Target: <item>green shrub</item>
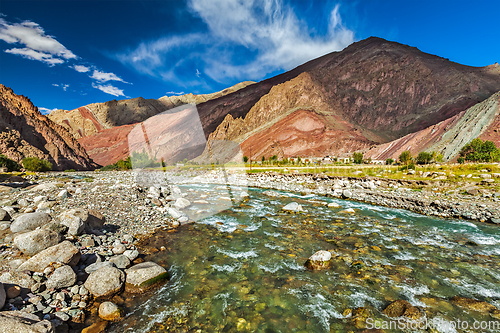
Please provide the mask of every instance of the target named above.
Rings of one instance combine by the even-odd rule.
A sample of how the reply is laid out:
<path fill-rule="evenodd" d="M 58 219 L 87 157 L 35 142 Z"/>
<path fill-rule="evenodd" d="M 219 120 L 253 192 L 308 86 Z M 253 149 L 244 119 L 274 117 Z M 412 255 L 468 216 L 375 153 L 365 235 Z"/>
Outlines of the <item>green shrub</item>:
<path fill-rule="evenodd" d="M 353 157 L 352 155 L 355 164 L 362 164 L 363 162 L 363 153 L 359 152 L 357 152 L 353 153 Z"/>
<path fill-rule="evenodd" d="M 492 141 L 487 141 L 483 142 L 480 138 L 476 138 L 462 148 L 460 152 L 460 157 L 463 157 L 466 161 L 479 162 L 493 162 L 500 161 L 500 151 L 495 145 Z"/>
<path fill-rule="evenodd" d="M 465 161 L 466 160 L 462 157 L 459 157 L 457 160 L 457 161 L 459 164 L 463 164 Z"/>
<path fill-rule="evenodd" d="M 1 167 L 5 167 L 7 168 L 9 172 L 14 171 L 19 171 L 20 169 L 20 165 L 15 161 L 8 158 L 4 155 L 1 155 L 0 153 L 0 165 Z"/>
<path fill-rule="evenodd" d="M 395 161 L 393 159 L 389 158 L 390 159 L 386 159 L 386 165 L 392 165 Z"/>
<path fill-rule="evenodd" d="M 400 154 L 399 159 L 402 164 L 406 164 L 410 162 L 412 160 L 412 156 L 410 151 L 405 151 Z"/>
<path fill-rule="evenodd" d="M 102 171 L 113 171 L 128 170 L 132 169 L 132 165 L 131 158 L 130 155 L 128 158 L 124 160 L 120 160 L 117 162 L 116 163 L 105 166 L 99 170 Z"/>
<path fill-rule="evenodd" d="M 74 169 L 69 169 L 67 170 L 63 171 L 65 172 L 76 172 L 76 170 Z"/>
<path fill-rule="evenodd" d="M 48 171 L 52 170 L 52 164 L 49 162 L 45 160 L 40 159 L 36 157 L 27 157 L 22 160 L 22 164 L 25 169 L 30 171 L 37 172 L 41 172 Z"/>
<path fill-rule="evenodd" d="M 432 161 L 433 157 L 431 153 L 427 152 L 420 152 L 418 155 L 416 160 L 418 164 L 428 164 Z"/>

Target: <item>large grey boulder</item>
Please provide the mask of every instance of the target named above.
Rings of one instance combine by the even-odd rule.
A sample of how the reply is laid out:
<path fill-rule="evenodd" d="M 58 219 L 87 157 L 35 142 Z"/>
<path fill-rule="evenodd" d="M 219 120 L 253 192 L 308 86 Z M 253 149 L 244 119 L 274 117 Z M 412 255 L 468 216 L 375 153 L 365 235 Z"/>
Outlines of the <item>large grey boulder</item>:
<path fill-rule="evenodd" d="M 20 311 L 2 311 L 0 314 L 0 332 L 3 333 L 52 333 L 56 331 L 53 325 L 50 321 L 46 320 L 41 321 L 36 315 Z"/>
<path fill-rule="evenodd" d="M 60 289 L 72 286 L 76 283 L 77 277 L 75 273 L 71 267 L 66 265 L 64 265 L 54 270 L 54 272 L 50 275 L 45 284 L 46 284 L 47 289 Z"/>
<path fill-rule="evenodd" d="M 45 249 L 58 244 L 60 238 L 59 234 L 53 231 L 46 229 L 38 229 L 33 231 L 18 235 L 14 238 L 14 242 L 15 246 L 21 250 L 24 254 L 29 255 L 34 255 Z"/>
<path fill-rule="evenodd" d="M 11 271 L 7 272 L 4 272 L 4 273 L 0 275 L 0 283 L 3 283 L 6 290 L 12 286 L 19 286 L 23 288 L 31 289 L 32 286 L 36 283 L 34 279 L 30 278 L 32 277 L 25 273 L 19 272 Z"/>
<path fill-rule="evenodd" d="M 11 218 L 10 214 L 5 210 L 0 208 L 0 221 L 9 221 Z"/>
<path fill-rule="evenodd" d="M 93 295 L 97 298 L 103 298 L 110 297 L 121 291 L 125 280 L 125 273 L 118 269 L 113 267 L 103 267 L 90 274 L 86 281 L 84 285 L 87 290 Z"/>
<path fill-rule="evenodd" d="M 175 208 L 179 209 L 183 209 L 186 208 L 191 205 L 190 201 L 184 198 L 178 198 L 174 204 Z"/>
<path fill-rule="evenodd" d="M 61 224 L 68 225 L 62 222 L 62 218 L 66 218 L 68 224 L 75 224 L 75 229 L 67 232 L 71 234 L 77 230 L 79 235 L 84 230 L 90 233 L 94 228 L 98 230 L 102 228 L 105 222 L 105 217 L 101 213 L 96 210 L 75 209 L 71 209 L 60 215 Z M 78 219 L 74 218 L 79 218 L 81 222 L 77 223 Z M 80 230 L 79 228 L 84 228 Z M 73 218 L 70 217 L 73 216 Z"/>
<path fill-rule="evenodd" d="M 122 316 L 122 312 L 119 307 L 115 304 L 111 302 L 104 302 L 100 304 L 98 313 L 100 318 L 105 320 L 108 321 L 118 321 Z"/>
<path fill-rule="evenodd" d="M 11 224 L 10 228 L 13 233 L 28 230 L 33 230 L 44 225 L 52 220 L 49 214 L 42 212 L 34 212 L 30 213 L 23 214 L 16 218 L 14 222 Z"/>
<path fill-rule="evenodd" d="M 6 294 L 5 289 L 2 283 L 0 281 L 0 310 L 5 304 L 6 298 Z"/>
<path fill-rule="evenodd" d="M 37 272 L 42 272 L 53 262 L 59 262 L 73 267 L 77 264 L 80 258 L 81 254 L 77 248 L 69 241 L 65 241 L 59 244 L 48 248 L 40 252 L 22 264 L 18 267 L 18 271 L 25 271 L 25 270 Z"/>
<path fill-rule="evenodd" d="M 151 288 L 158 283 L 162 282 L 168 278 L 168 273 L 164 268 L 153 262 L 145 262 L 133 266 L 125 271 L 127 276 L 126 281 L 125 288 L 127 292 L 136 293 L 140 293 L 145 291 Z"/>
<path fill-rule="evenodd" d="M 96 262 L 90 265 L 85 268 L 85 272 L 88 274 L 90 274 L 94 272 L 103 267 L 116 267 L 114 263 L 110 261 L 105 261 L 101 262 Z"/>
<path fill-rule="evenodd" d="M 85 226 L 85 224 L 80 217 L 71 214 L 71 212 L 67 211 L 59 215 L 59 219 L 60 223 L 61 224 L 67 227 L 68 227 L 68 234 L 76 236 L 76 235 L 80 235 L 84 230 Z"/>

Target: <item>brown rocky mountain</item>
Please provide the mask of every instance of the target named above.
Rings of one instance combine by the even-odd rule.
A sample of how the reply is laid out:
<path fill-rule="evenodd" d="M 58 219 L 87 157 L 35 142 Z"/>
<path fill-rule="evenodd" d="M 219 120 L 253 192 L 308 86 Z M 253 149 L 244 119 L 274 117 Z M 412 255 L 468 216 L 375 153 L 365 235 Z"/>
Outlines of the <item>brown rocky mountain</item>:
<path fill-rule="evenodd" d="M 241 144 L 245 154 L 253 159 L 273 155 L 288 157 L 299 155 L 312 156 L 336 155 L 369 147 L 400 138 L 409 133 L 413 133 L 450 118 L 483 101 L 500 90 L 500 71 L 498 65 L 483 67 L 472 67 L 461 65 L 440 57 L 424 53 L 416 48 L 372 37 L 351 45 L 342 51 L 329 54 L 309 62 L 291 71 L 242 89 L 232 94 L 200 104 L 198 108 L 207 138 L 214 140 L 231 140 Z M 307 129 L 298 126 L 296 111 L 301 113 L 304 123 L 304 110 L 310 114 L 312 122 L 323 123 Z"/>
<path fill-rule="evenodd" d="M 145 99 L 141 97 L 132 99 L 90 104 L 70 111 L 62 110 L 52 111 L 48 117 L 55 122 L 68 129 L 80 142 L 95 162 L 101 165 L 107 165 L 129 156 L 127 137 L 134 124 L 144 121 L 167 110 L 186 104 L 199 104 L 226 95 L 253 84 L 253 81 L 245 81 L 215 93 L 198 95 L 188 94 L 178 96 L 162 97 L 157 100 L 153 99 Z"/>
<path fill-rule="evenodd" d="M 385 144 L 380 145 L 364 151 L 365 157 L 377 160 L 384 160 L 390 158 L 397 160 L 402 151 L 410 150 L 413 156 L 422 151 L 434 151 L 443 154 L 444 160 L 451 160 L 455 158 L 463 146 L 477 137 L 495 142 L 497 146 L 500 146 L 500 91 L 486 100 L 473 106 L 462 112 L 437 124 Z"/>
<path fill-rule="evenodd" d="M 51 112 L 48 116 L 53 121 L 66 128 L 78 139 L 93 135 L 106 129 L 110 129 L 115 127 L 137 123 L 147 119 L 166 110 L 182 105 L 192 103 L 197 104 L 205 102 L 211 99 L 220 97 L 238 90 L 254 83 L 251 81 L 245 81 L 223 90 L 215 93 L 198 95 L 188 94 L 177 96 L 165 96 L 158 99 L 145 99 L 141 97 L 123 100 L 114 100 L 103 103 L 94 103 L 70 111 L 62 110 L 56 110 Z"/>
<path fill-rule="evenodd" d="M 21 95 L 16 95 L 11 89 L 0 84 L 0 152 L 10 158 L 19 162 L 26 157 L 38 157 L 47 160 L 53 164 L 53 168 L 57 170 L 73 169 L 84 170 L 93 170 L 98 166 L 90 159 L 85 150 L 71 134 L 63 127 L 56 124 L 39 112 L 29 99 Z"/>

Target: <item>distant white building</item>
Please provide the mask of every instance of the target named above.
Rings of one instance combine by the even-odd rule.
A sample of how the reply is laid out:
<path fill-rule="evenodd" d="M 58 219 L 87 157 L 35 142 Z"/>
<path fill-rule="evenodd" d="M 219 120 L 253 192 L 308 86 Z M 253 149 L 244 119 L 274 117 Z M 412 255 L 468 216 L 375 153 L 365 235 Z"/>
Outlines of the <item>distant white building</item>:
<path fill-rule="evenodd" d="M 371 160 L 371 162 L 369 163 L 379 165 L 383 165 L 385 164 L 385 160 Z"/>

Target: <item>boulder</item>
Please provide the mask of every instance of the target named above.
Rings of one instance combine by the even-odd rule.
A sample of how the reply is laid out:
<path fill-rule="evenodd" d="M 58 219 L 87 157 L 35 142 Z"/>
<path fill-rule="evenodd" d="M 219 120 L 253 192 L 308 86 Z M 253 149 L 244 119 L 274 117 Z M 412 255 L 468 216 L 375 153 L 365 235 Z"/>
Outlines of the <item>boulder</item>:
<path fill-rule="evenodd" d="M 57 196 L 60 199 L 65 199 L 69 197 L 69 192 L 67 190 L 63 190 L 59 192 Z"/>
<path fill-rule="evenodd" d="M 21 287 L 16 285 L 7 289 L 6 294 L 7 298 L 12 299 L 16 298 L 17 297 L 21 294 Z"/>
<path fill-rule="evenodd" d="M 85 328 L 80 332 L 82 333 L 98 333 L 105 332 L 106 328 L 108 325 L 108 321 L 102 321 L 95 323 Z"/>
<path fill-rule="evenodd" d="M 404 300 L 396 300 L 388 305 L 382 312 L 389 317 L 393 318 L 400 317 L 404 317 L 408 318 L 412 320 L 417 320 L 423 317 L 425 315 L 418 308 L 412 305 L 408 301 Z"/>
<path fill-rule="evenodd" d="M 66 265 L 64 265 L 54 270 L 54 272 L 50 275 L 45 283 L 47 289 L 60 289 L 72 286 L 76 283 L 77 278 L 75 273 L 71 267 Z"/>
<path fill-rule="evenodd" d="M 9 213 L 5 210 L 0 208 L 0 221 L 10 221 L 11 217 Z"/>
<path fill-rule="evenodd" d="M 117 268 L 111 267 L 103 267 L 90 274 L 86 281 L 84 285 L 87 290 L 93 295 L 97 298 L 103 298 L 110 297 L 121 291 L 122 288 L 125 281 L 125 274 Z"/>
<path fill-rule="evenodd" d="M 74 215 L 67 211 L 68 212 L 63 212 L 59 217 L 60 223 L 65 226 L 68 227 L 68 234 L 76 236 L 76 235 L 80 235 L 84 230 L 85 226 L 85 224 L 80 217 Z"/>
<path fill-rule="evenodd" d="M 31 288 L 36 282 L 28 274 L 20 272 L 10 271 L 11 272 L 6 272 L 0 275 L 0 282 L 4 284 L 4 288 L 7 289 L 11 287 L 12 286 L 19 286 L 23 288 L 31 289 Z"/>
<path fill-rule="evenodd" d="M 58 262 L 74 267 L 78 262 L 80 258 L 81 254 L 77 248 L 69 241 L 65 241 L 59 244 L 48 248 L 40 252 L 22 264 L 18 267 L 18 271 L 25 271 L 25 270 L 37 272 L 42 272 L 53 262 Z"/>
<path fill-rule="evenodd" d="M 342 192 L 342 196 L 345 198 L 351 198 L 352 196 L 352 192 L 346 189 L 345 188 Z"/>
<path fill-rule="evenodd" d="M 122 316 L 122 312 L 119 307 L 115 304 L 111 302 L 104 302 L 100 304 L 99 309 L 99 317 L 107 321 L 118 321 Z"/>
<path fill-rule="evenodd" d="M 295 212 L 304 211 L 303 207 L 299 204 L 297 202 L 293 202 L 286 205 L 282 208 L 282 210 L 287 211 Z"/>
<path fill-rule="evenodd" d="M 79 218 L 83 227 L 81 227 L 79 223 L 74 225 L 83 228 L 81 232 L 85 231 L 89 233 L 93 230 L 98 230 L 102 228 L 105 222 L 105 217 L 98 211 L 93 209 L 89 210 L 81 209 L 71 209 L 60 215 L 65 214 L 65 216 L 71 216 Z M 71 233 L 70 231 L 67 232 Z"/>
<path fill-rule="evenodd" d="M 483 313 L 489 313 L 494 312 L 498 310 L 495 306 L 491 304 L 486 302 L 468 298 L 457 296 L 456 296 L 451 299 L 452 303 L 468 310 L 471 310 Z"/>
<path fill-rule="evenodd" d="M 157 284 L 167 279 L 168 277 L 168 273 L 164 268 L 153 262 L 144 262 L 133 266 L 125 271 L 127 276 L 126 281 L 125 288 L 127 292 L 136 293 L 140 293 L 145 291 L 153 287 Z"/>
<path fill-rule="evenodd" d="M 175 208 L 179 209 L 183 209 L 191 205 L 190 201 L 184 198 L 178 198 L 174 204 Z"/>
<path fill-rule="evenodd" d="M 33 230 L 44 225 L 52 220 L 49 214 L 41 212 L 34 212 L 32 213 L 26 213 L 21 215 L 17 217 L 10 227 L 11 231 L 14 233 L 27 230 Z"/>
<path fill-rule="evenodd" d="M 128 257 L 129 260 L 132 261 L 136 259 L 138 257 L 139 253 L 137 250 L 126 250 L 123 254 Z"/>
<path fill-rule="evenodd" d="M 6 298 L 6 293 L 5 289 L 3 285 L 4 284 L 0 282 L 0 309 L 2 309 L 5 304 Z"/>
<path fill-rule="evenodd" d="M 328 269 L 331 265 L 331 253 L 328 251 L 320 250 L 313 254 L 305 263 L 305 267 L 312 270 L 317 270 Z"/>
<path fill-rule="evenodd" d="M 328 207 L 331 208 L 341 208 L 342 206 L 336 203 L 332 202 L 330 203 L 328 203 Z"/>
<path fill-rule="evenodd" d="M 60 240 L 60 237 L 58 233 L 47 229 L 36 229 L 36 230 L 19 235 L 14 238 L 14 242 L 15 246 L 21 250 L 25 254 L 31 256 L 36 254 L 45 249 L 58 244 Z"/>
<path fill-rule="evenodd" d="M 50 321 L 46 320 L 41 321 L 36 315 L 20 311 L 2 311 L 0 314 L 0 332 L 3 333 L 52 333 L 56 331 L 53 325 Z"/>
<path fill-rule="evenodd" d="M 85 268 L 85 272 L 88 274 L 90 274 L 94 272 L 103 267 L 116 267 L 116 266 L 113 262 L 109 261 L 104 261 L 102 262 L 97 262 L 90 265 Z"/>
<path fill-rule="evenodd" d="M 169 207 L 168 210 L 169 215 L 173 217 L 175 219 L 177 219 L 183 216 L 183 214 L 176 209 L 171 207 Z"/>
<path fill-rule="evenodd" d="M 123 254 L 115 256 L 114 256 L 109 259 L 109 261 L 115 264 L 117 268 L 124 269 L 130 266 L 131 262 L 129 258 L 125 255 Z"/>

